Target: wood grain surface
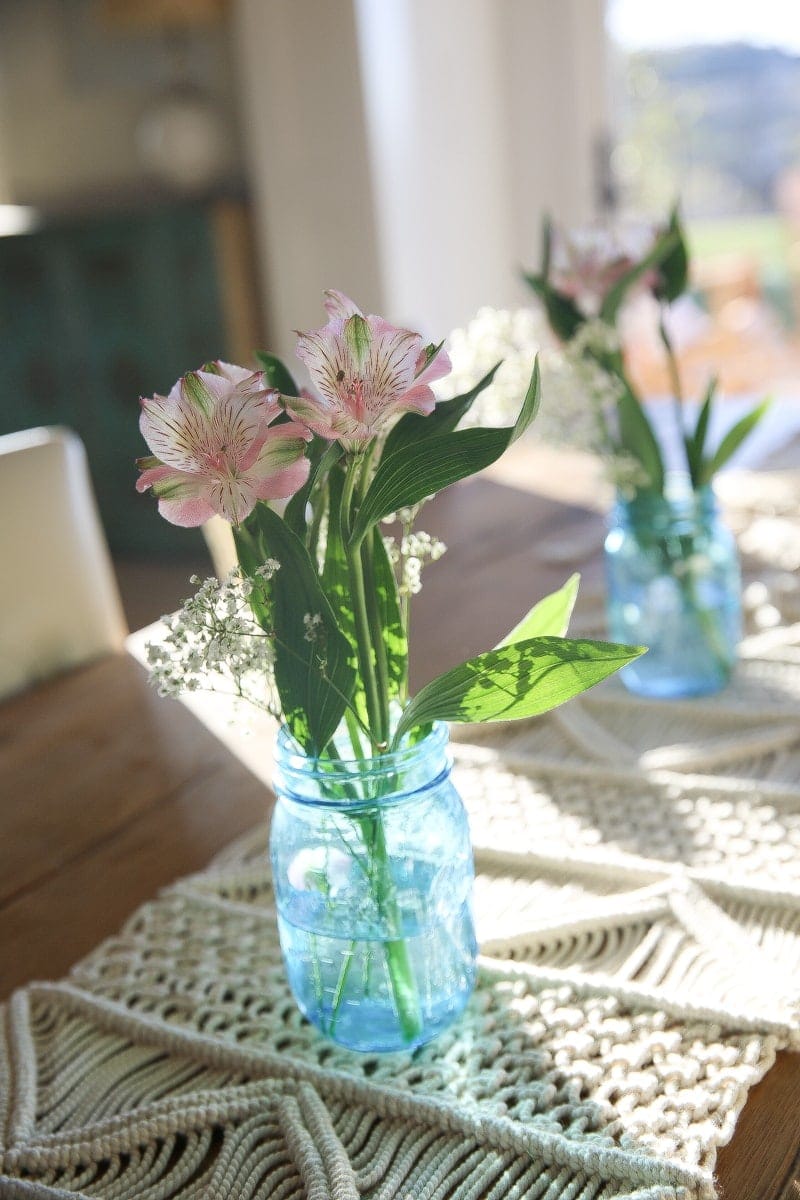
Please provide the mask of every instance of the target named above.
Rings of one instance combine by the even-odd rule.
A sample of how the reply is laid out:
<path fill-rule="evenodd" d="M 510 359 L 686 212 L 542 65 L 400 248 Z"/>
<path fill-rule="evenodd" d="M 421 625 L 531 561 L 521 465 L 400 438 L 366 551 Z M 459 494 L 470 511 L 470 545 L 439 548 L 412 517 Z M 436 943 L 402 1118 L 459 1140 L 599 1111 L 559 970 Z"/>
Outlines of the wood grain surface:
<path fill-rule="evenodd" d="M 272 802 L 268 791 L 179 701 L 160 699 L 147 683 L 143 667 L 124 654 L 88 665 L 0 705 L 0 997 L 34 978 L 58 978 L 160 888 L 203 866 L 228 842 L 267 817 Z M 597 584 L 602 521 L 595 513 L 484 479 L 452 488 L 427 508 L 423 526 L 449 543 L 449 553 L 430 570 L 412 613 L 412 678 L 415 687 L 465 657 L 493 645 L 536 599 L 561 584 L 574 567 L 559 560 L 558 545 L 570 539 L 587 548 L 583 580 Z M 724 1200 L 800 1200 L 794 1183 L 800 1140 L 800 1057 L 781 1053 L 763 1081 L 752 1091 L 731 1142 L 719 1155 L 718 1180 Z"/>

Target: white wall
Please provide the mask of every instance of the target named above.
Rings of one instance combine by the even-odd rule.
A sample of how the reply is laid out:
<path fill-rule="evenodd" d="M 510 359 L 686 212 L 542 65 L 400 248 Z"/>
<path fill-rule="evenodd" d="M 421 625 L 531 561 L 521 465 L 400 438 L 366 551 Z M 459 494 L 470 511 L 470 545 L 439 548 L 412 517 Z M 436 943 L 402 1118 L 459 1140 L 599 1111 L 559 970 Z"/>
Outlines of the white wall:
<path fill-rule="evenodd" d="M 437 337 L 469 319 L 481 304 L 516 304 L 527 298 L 518 267 L 537 263 L 542 213 L 548 210 L 569 223 L 594 216 L 596 140 L 608 126 L 602 0 L 237 0 L 236 17 L 240 74 L 272 344 L 290 354 L 293 341 L 286 331 L 320 322 L 319 291 L 337 285 L 366 307 Z"/>
<path fill-rule="evenodd" d="M 238 0 L 234 15 L 245 141 L 253 193 L 269 345 L 292 361 L 294 341 L 292 330 L 314 328 L 325 322 L 321 296 L 324 288 L 339 287 L 369 311 L 381 311 L 388 299 L 382 290 L 375 236 L 375 211 L 369 167 L 352 0 Z"/>
<path fill-rule="evenodd" d="M 510 197 L 513 210 L 514 250 L 518 259 L 530 264 L 538 259 L 542 212 L 548 212 L 566 224 L 584 223 L 599 215 L 596 172 L 597 145 L 610 128 L 609 96 L 603 0 L 500 0 L 496 7 L 504 58 L 504 91 L 508 114 L 507 143 L 511 175 Z"/>
<path fill-rule="evenodd" d="M 396 320 L 420 325 L 433 338 L 466 319 L 483 303 L 501 303 L 508 296 L 513 248 L 509 200 L 510 180 L 504 136 L 504 86 L 496 0 L 356 0 L 362 79 L 366 101 L 370 155 L 376 199 L 381 267 L 388 304 Z"/>
<path fill-rule="evenodd" d="M 568 223 L 585 222 L 597 214 L 597 144 L 609 128 L 603 0 L 355 0 L 383 283 L 389 310 L 395 318 L 421 326 L 432 338 L 468 320 L 482 304 L 511 305 L 525 301 L 529 294 L 519 279 L 519 266 L 538 263 L 542 214 L 548 211 Z"/>

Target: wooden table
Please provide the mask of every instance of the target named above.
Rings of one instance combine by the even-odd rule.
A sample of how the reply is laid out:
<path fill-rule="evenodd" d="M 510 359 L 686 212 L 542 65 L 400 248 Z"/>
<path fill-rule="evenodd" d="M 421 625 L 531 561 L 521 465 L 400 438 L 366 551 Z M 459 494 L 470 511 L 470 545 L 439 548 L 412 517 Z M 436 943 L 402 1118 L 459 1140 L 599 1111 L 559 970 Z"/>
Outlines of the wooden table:
<path fill-rule="evenodd" d="M 144 669 L 129 655 L 108 658 L 54 680 L 0 706 L 0 997 L 33 978 L 58 978 L 162 886 L 203 866 L 228 842 L 263 819 L 271 806 L 268 790 L 182 703 L 160 699 L 147 684 Z M 427 509 L 423 526 L 444 538 L 451 550 L 430 572 L 414 610 L 412 676 L 416 687 L 451 664 L 496 642 L 536 598 L 562 583 L 571 568 L 546 559 L 541 544 L 556 546 L 561 535 L 598 547 L 603 529 L 598 515 L 481 479 L 450 490 Z M 800 1148 L 800 1058 L 782 1053 L 761 1084 L 753 1089 L 731 1144 L 720 1153 L 718 1175 L 726 1200 L 769 1200 L 795 1196 L 793 1164 Z M 598 569 L 596 554 L 585 572 L 591 582 Z"/>

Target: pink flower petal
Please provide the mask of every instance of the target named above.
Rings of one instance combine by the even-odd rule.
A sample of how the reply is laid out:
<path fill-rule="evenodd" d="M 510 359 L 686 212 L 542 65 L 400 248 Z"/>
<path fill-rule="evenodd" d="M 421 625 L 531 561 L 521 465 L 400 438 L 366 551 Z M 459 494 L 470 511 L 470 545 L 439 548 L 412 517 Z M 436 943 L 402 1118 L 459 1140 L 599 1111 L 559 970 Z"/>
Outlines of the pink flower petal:
<path fill-rule="evenodd" d="M 204 496 L 202 481 L 195 475 L 175 470 L 163 465 L 144 470 L 136 484 L 137 491 L 142 492 L 150 488 L 158 499 L 158 506 L 160 514 L 171 523 L 186 527 L 201 525 L 215 513 Z"/>
<path fill-rule="evenodd" d="M 255 489 L 249 478 L 221 477 L 209 483 L 207 489 L 208 500 L 214 512 L 232 524 L 239 524 L 251 513 L 257 498 Z"/>
<path fill-rule="evenodd" d="M 190 470 L 197 466 L 195 445 L 201 436 L 205 423 L 204 419 L 194 411 L 185 407 L 179 395 L 173 390 L 168 397 L 156 395 L 149 399 L 143 399 L 140 420 L 140 430 L 149 447 L 160 460 L 177 469 Z"/>
<path fill-rule="evenodd" d="M 210 449 L 207 461 L 222 470 L 239 471 L 243 469 L 253 442 L 262 435 L 264 425 L 259 401 L 231 387 L 217 404 L 210 419 Z"/>
<path fill-rule="evenodd" d="M 179 385 L 181 399 L 185 404 L 200 410 L 206 418 L 210 418 L 216 406 L 231 390 L 231 382 L 223 377 L 210 372 L 200 370 L 187 373 L 182 378 Z"/>
<path fill-rule="evenodd" d="M 203 496 L 188 497 L 177 499 L 161 499 L 158 503 L 158 510 L 160 515 L 169 522 L 179 527 L 196 527 L 204 524 L 215 515 L 215 510 Z"/>
<path fill-rule="evenodd" d="M 299 336 L 296 348 L 296 356 L 307 366 L 313 382 L 318 391 L 335 405 L 339 405 L 342 386 L 355 372 L 351 357 L 343 336 L 343 322 L 333 320 L 330 324 L 318 330 Z"/>
<path fill-rule="evenodd" d="M 293 398 L 284 401 L 287 410 L 322 437 L 339 439 L 347 448 L 356 448 L 379 434 L 393 418 L 405 409 L 427 414 L 435 406 L 435 398 L 427 385 L 450 371 L 450 361 L 443 349 L 428 363 L 421 336 L 407 329 L 394 326 L 379 316 L 363 317 L 346 297 L 334 292 L 326 303 L 330 316 L 329 324 L 317 330 L 299 335 L 296 353 L 307 367 L 319 398 Z"/>
<path fill-rule="evenodd" d="M 449 374 L 452 368 L 452 363 L 446 350 L 442 347 L 424 369 L 420 370 L 424 359 L 424 349 L 417 366 L 418 373 L 415 379 L 416 384 L 424 383 L 429 384 Z"/>
<path fill-rule="evenodd" d="M 255 496 L 260 499 L 271 499 L 286 498 L 294 494 L 307 480 L 310 470 L 310 463 L 305 454 L 306 445 L 310 437 L 309 433 L 296 424 L 290 423 L 270 428 L 267 432 L 257 457 L 248 471 L 246 479 L 253 488 Z"/>
<path fill-rule="evenodd" d="M 270 424 L 281 412 L 278 390 L 269 386 L 264 371 L 256 371 L 218 360 L 213 365 L 217 373 L 234 385 L 238 393 L 260 401 L 262 418 Z"/>
<path fill-rule="evenodd" d="M 141 462 L 146 461 L 158 464 L 144 469 L 136 482 L 136 491 L 142 493 L 162 481 L 178 477 L 183 478 L 184 473 L 177 471 L 173 468 L 160 464 L 156 458 L 146 460 L 137 460 Z"/>
<path fill-rule="evenodd" d="M 263 377 L 263 372 L 255 372 L 251 369 L 234 364 L 229 363 L 222 360 L 216 360 L 211 364 L 214 373 L 227 380 L 236 387 L 249 382 L 256 377 Z"/>
<path fill-rule="evenodd" d="M 338 318 L 344 320 L 355 314 L 364 316 L 357 305 L 340 291 L 333 289 L 328 289 L 323 294 L 323 301 L 326 312 L 330 318 Z"/>
<path fill-rule="evenodd" d="M 205 372 L 192 372 L 180 380 L 171 390 L 168 397 L 157 395 L 142 401 L 140 429 L 152 452 L 164 462 L 178 469 L 191 471 L 203 468 L 208 458 L 218 450 L 213 438 L 210 421 L 218 402 L 232 392 L 231 382 Z"/>
<path fill-rule="evenodd" d="M 254 481 L 254 490 L 258 499 L 266 500 L 287 498 L 295 494 L 307 481 L 310 470 L 310 461 L 304 457 L 273 474 L 259 478 L 251 474 L 251 481 Z"/>
<path fill-rule="evenodd" d="M 380 317 L 368 317 L 371 336 L 370 352 L 367 366 L 374 389 L 388 398 L 402 395 L 414 381 L 417 361 L 422 350 L 422 339 L 420 335 L 399 327 L 394 327 Z"/>
<path fill-rule="evenodd" d="M 304 460 L 306 445 L 310 438 L 310 433 L 293 422 L 268 428 L 258 455 L 248 471 L 248 475 L 264 478 L 269 474 L 288 466 L 299 460 Z"/>
<path fill-rule="evenodd" d="M 399 400 L 395 402 L 394 411 L 412 410 L 422 415 L 429 415 L 434 409 L 436 402 L 436 397 L 432 390 L 425 384 L 417 384 L 402 396 Z"/>
<path fill-rule="evenodd" d="M 333 405 L 317 399 L 305 392 L 299 397 L 284 397 L 284 405 L 287 412 L 293 420 L 299 422 L 320 436 L 328 440 L 335 440 L 337 435 L 331 423 L 336 411 Z"/>

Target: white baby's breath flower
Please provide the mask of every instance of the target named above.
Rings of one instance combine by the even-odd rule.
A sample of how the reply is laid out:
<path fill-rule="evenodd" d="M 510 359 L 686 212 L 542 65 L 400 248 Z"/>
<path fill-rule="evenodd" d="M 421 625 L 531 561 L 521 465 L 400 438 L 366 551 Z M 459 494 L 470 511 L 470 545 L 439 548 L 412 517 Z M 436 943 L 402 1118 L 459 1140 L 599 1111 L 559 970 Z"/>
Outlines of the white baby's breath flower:
<path fill-rule="evenodd" d="M 322 616 L 318 613 L 313 614 L 309 613 L 305 613 L 303 617 L 303 624 L 305 629 L 304 638 L 306 641 L 313 642 L 317 640 L 322 630 Z"/>
<path fill-rule="evenodd" d="M 453 373 L 436 385 L 437 394 L 444 399 L 469 391 L 498 361 L 503 361 L 491 385 L 482 392 L 461 425 L 508 425 L 516 419 L 524 399 L 537 351 L 541 370 L 541 405 L 529 435 L 549 444 L 589 453 L 602 458 L 607 475 L 623 493 L 630 494 L 647 482 L 639 462 L 617 451 L 617 408 L 622 386 L 618 378 L 604 369 L 598 360 L 619 353 L 619 339 L 615 328 L 596 318 L 585 321 L 567 346 L 556 345 L 539 305 L 515 311 L 483 308 L 466 328 L 454 331 L 449 340 Z"/>
<path fill-rule="evenodd" d="M 481 394 L 461 422 L 461 427 L 507 425 L 513 423 L 522 407 L 537 352 L 554 347 L 553 339 L 542 313 L 536 307 L 511 310 L 484 307 L 465 328 L 454 330 L 447 342 L 453 370 L 448 376 L 434 385 L 437 396 L 444 400 L 469 391 L 498 363 L 502 363 L 491 384 Z"/>
<path fill-rule="evenodd" d="M 421 579 L 422 563 L 420 559 L 412 556 L 406 559 L 403 565 L 403 572 L 400 587 L 401 594 L 417 595 L 421 590 Z"/>
<path fill-rule="evenodd" d="M 146 649 L 151 681 L 163 695 L 175 696 L 185 691 L 193 692 L 201 689 L 226 692 L 277 715 L 279 711 L 273 671 L 274 660 L 272 638 L 255 620 L 248 600 L 255 588 L 264 589 L 279 566 L 273 559 L 256 572 L 258 581 L 248 579 L 236 568 L 223 582 L 212 577 L 202 581 L 196 575 L 190 580 L 198 589 L 177 612 L 162 618 L 166 633 L 160 643 L 149 643 Z"/>
<path fill-rule="evenodd" d="M 263 564 L 255 569 L 255 575 L 261 579 L 267 581 L 271 580 L 280 567 L 280 563 L 276 560 L 272 558 L 267 558 Z"/>
<path fill-rule="evenodd" d="M 389 561 L 392 565 L 397 565 L 400 560 L 400 548 L 395 537 L 388 535 L 382 535 L 382 539 Z"/>
<path fill-rule="evenodd" d="M 618 460 L 619 456 L 613 449 L 617 439 L 617 406 L 623 386 L 617 376 L 605 370 L 598 360 L 618 353 L 620 348 L 616 330 L 599 320 L 589 320 L 583 324 L 575 336 L 561 353 L 548 356 L 543 365 L 542 380 L 542 403 L 534 427 L 537 436 L 550 444 L 564 446 L 597 455 L 605 460 L 609 476 L 630 477 L 632 462 Z"/>

